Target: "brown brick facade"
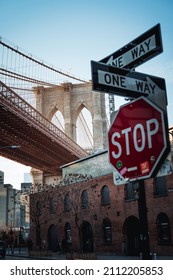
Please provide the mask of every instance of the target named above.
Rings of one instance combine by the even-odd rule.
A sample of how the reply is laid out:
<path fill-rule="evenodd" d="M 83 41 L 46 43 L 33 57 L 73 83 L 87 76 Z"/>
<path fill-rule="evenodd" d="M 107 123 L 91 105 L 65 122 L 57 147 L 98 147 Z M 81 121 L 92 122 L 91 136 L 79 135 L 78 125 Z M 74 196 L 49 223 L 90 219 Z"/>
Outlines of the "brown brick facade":
<path fill-rule="evenodd" d="M 130 190 L 127 191 L 127 185 L 114 186 L 112 173 L 92 179 L 87 177 L 84 181 L 68 185 L 68 180 L 65 187 L 59 187 L 61 191 L 61 195 L 59 195 L 58 187 L 53 187 L 46 192 L 35 194 L 31 200 L 31 233 L 34 244 L 39 243 L 36 240 L 36 230 L 34 220 L 34 205 L 37 205 L 37 201 L 41 200 L 40 216 L 41 242 L 46 242 L 46 246 L 50 249 L 56 250 L 57 241 L 62 241 L 65 235 L 71 243 L 68 247 L 69 250 L 74 251 L 80 250 L 85 251 L 94 251 L 97 253 L 109 253 L 135 255 L 140 253 L 139 243 L 140 235 L 138 213 L 138 206 L 137 193 L 135 189 L 130 194 Z M 160 255 L 173 255 L 173 249 L 173 175 L 165 176 L 163 181 L 159 179 L 157 183 L 154 183 L 155 179 L 145 180 L 146 202 L 148 221 L 148 227 L 151 252 L 155 252 Z M 74 200 L 76 204 L 71 206 L 70 210 L 64 211 L 65 194 L 69 192 L 71 201 Z M 88 193 L 88 198 L 83 205 L 81 202 L 81 194 L 85 189 Z M 50 200 L 54 198 L 54 208 L 52 214 L 50 210 Z M 103 191 L 103 186 L 108 186 L 104 189 L 105 193 Z M 160 185 L 158 184 L 164 184 L 164 188 Z M 77 210 L 72 209 L 78 206 Z"/>

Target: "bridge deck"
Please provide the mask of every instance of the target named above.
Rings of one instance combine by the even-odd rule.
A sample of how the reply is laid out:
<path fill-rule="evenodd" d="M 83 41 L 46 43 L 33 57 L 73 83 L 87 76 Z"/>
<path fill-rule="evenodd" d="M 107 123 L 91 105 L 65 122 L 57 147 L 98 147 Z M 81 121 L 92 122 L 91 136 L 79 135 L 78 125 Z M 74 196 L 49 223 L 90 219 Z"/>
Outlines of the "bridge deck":
<path fill-rule="evenodd" d="M 0 155 L 18 162 L 22 164 L 27 165 L 51 174 L 61 174 L 60 166 L 75 160 L 86 156 L 87 154 L 84 150 L 59 129 L 45 118 L 35 109 L 6 85 L 0 82 L 0 144 Z M 21 146 L 15 149 L 8 148 L 7 146 L 14 146 L 12 145 Z"/>

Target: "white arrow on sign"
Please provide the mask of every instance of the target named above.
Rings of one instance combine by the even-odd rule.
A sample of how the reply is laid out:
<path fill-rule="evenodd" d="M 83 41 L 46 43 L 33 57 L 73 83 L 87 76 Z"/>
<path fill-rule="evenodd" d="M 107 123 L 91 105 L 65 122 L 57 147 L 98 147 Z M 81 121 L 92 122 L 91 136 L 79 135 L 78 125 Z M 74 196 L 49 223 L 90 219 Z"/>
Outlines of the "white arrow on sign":
<path fill-rule="evenodd" d="M 153 50 L 155 50 L 157 46 L 156 41 L 156 37 L 157 36 L 153 35 L 150 37 L 146 39 L 148 40 L 145 40 L 138 45 L 137 45 L 133 48 L 125 53 L 116 58 L 112 55 L 109 57 L 107 61 L 105 61 L 105 64 L 124 68 L 134 61 L 142 57 Z"/>
<path fill-rule="evenodd" d="M 141 35 L 123 47 L 106 57 L 99 61 L 105 64 L 110 65 L 117 67 L 122 68 L 132 69 L 140 65 L 146 61 L 159 54 L 163 51 L 161 32 L 160 24 L 157 24 L 157 25 L 153 27 L 146 32 Z"/>

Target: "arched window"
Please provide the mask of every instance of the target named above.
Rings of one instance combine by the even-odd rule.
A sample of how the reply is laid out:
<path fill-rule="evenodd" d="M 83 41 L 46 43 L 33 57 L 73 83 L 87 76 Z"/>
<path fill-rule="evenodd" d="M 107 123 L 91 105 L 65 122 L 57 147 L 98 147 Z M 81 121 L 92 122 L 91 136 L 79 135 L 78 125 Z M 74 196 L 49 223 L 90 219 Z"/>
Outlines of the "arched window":
<path fill-rule="evenodd" d="M 102 224 L 103 234 L 103 242 L 106 243 L 112 243 L 112 226 L 110 220 L 106 218 L 107 219 L 104 219 Z"/>
<path fill-rule="evenodd" d="M 88 208 L 88 204 L 89 206 L 88 201 L 88 192 L 85 190 L 84 190 L 81 195 L 81 208 L 85 209 Z"/>
<path fill-rule="evenodd" d="M 154 186 L 154 195 L 157 197 L 166 196 L 168 195 L 167 192 L 166 180 L 165 176 L 161 176 L 163 177 L 155 177 L 154 180 L 153 184 Z"/>
<path fill-rule="evenodd" d="M 70 199 L 70 195 L 71 194 L 67 193 L 64 200 L 64 211 L 70 211 L 71 207 Z"/>
<path fill-rule="evenodd" d="M 108 185 L 107 187 L 106 185 L 102 187 L 101 192 L 101 203 L 102 205 L 106 205 L 110 204 L 110 200 L 109 191 Z"/>
<path fill-rule="evenodd" d="M 64 229 L 66 242 L 69 244 L 73 243 L 72 242 L 72 238 L 71 227 L 69 223 L 66 223 Z"/>
<path fill-rule="evenodd" d="M 160 213 L 157 217 L 156 223 L 157 225 L 158 242 L 158 244 L 167 244 L 171 243 L 170 225 L 169 219 L 167 215 L 164 213 Z"/>
<path fill-rule="evenodd" d="M 139 183 L 138 181 L 136 182 L 130 182 L 127 184 L 126 184 L 124 188 L 125 192 L 125 200 L 134 200 L 138 198 L 138 191 L 139 187 Z"/>

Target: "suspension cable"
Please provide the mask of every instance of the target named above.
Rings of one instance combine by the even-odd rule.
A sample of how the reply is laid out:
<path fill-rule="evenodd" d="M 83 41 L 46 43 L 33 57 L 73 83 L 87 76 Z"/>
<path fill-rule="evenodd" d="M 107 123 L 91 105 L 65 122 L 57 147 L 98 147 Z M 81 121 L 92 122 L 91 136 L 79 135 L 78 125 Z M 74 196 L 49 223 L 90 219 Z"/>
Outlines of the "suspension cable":
<path fill-rule="evenodd" d="M 0 44 L 7 48 L 8 49 L 9 49 L 22 56 L 30 60 L 35 63 L 44 67 L 59 74 L 63 75 L 69 78 L 82 82 L 86 83 L 90 83 L 90 82 L 74 76 L 56 69 L 51 66 L 48 65 L 35 59 L 31 56 L 27 55 L 22 52 L 18 50 L 18 48 L 15 49 L 15 48 L 7 44 L 2 41 L 2 38 L 0 38 Z"/>
<path fill-rule="evenodd" d="M 91 140 L 92 139 L 93 141 L 93 138 L 90 130 L 87 124 L 82 112 L 81 111 L 79 115 L 79 119 L 80 119 L 85 131 L 89 141 L 91 145 L 92 147 L 93 145 L 93 144 Z"/>

